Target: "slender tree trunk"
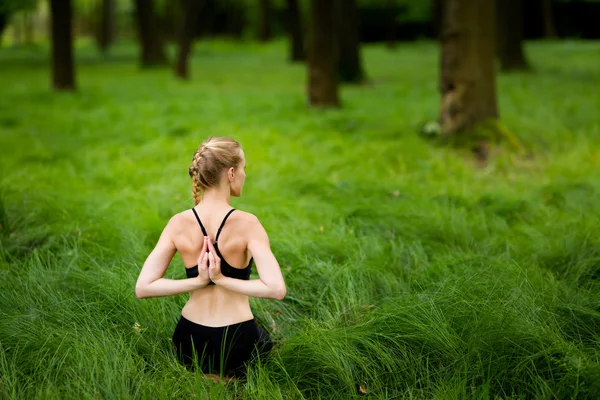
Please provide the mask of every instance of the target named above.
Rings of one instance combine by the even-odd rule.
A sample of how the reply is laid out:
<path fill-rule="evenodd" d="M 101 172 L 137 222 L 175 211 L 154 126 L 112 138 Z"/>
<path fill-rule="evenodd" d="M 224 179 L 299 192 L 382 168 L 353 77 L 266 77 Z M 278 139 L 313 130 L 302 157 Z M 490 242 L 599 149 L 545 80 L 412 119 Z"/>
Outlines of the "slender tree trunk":
<path fill-rule="evenodd" d="M 552 7 L 552 0 L 542 0 L 542 9 L 544 25 L 544 33 L 546 38 L 554 39 L 559 38 L 555 27 L 553 14 Z"/>
<path fill-rule="evenodd" d="M 110 45 L 114 42 L 115 34 L 115 0 L 101 0 L 99 21 L 97 29 L 97 44 L 99 49 L 102 53 L 106 53 Z"/>
<path fill-rule="evenodd" d="M 441 102 L 440 119 L 442 130 L 445 134 L 453 134 L 471 129 L 479 123 L 498 117 L 495 77 L 495 0 L 448 0 L 444 6 L 444 11 L 441 36 Z"/>
<path fill-rule="evenodd" d="M 307 67 L 308 77 L 308 99 L 311 106 L 324 108 L 340 106 L 338 88 L 339 31 L 340 9 L 338 0 L 310 0 L 311 27 L 308 51 L 308 63 Z"/>
<path fill-rule="evenodd" d="M 444 11 L 443 12 L 445 0 L 432 0 L 431 3 L 431 11 L 430 9 L 431 21 L 433 28 L 434 36 L 438 39 L 440 39 L 442 28 L 442 23 Z"/>
<path fill-rule="evenodd" d="M 140 63 L 142 68 L 144 68 L 169 65 L 166 55 L 162 38 L 157 28 L 157 20 L 154 9 L 154 0 L 135 0 L 137 25 L 139 38 L 142 50 Z"/>
<path fill-rule="evenodd" d="M 302 28 L 301 15 L 298 0 L 287 0 L 287 11 L 290 40 L 290 60 L 293 62 L 300 62 L 306 59 L 304 44 L 304 37 Z"/>
<path fill-rule="evenodd" d="M 32 12 L 28 12 L 23 15 L 24 35 L 24 43 L 27 44 L 33 44 L 35 40 L 34 35 L 35 37 L 34 30 L 33 18 L 33 14 Z"/>
<path fill-rule="evenodd" d="M 2 44 L 2 39 L 4 31 L 8 23 L 8 15 L 4 13 L 0 12 L 0 47 Z"/>
<path fill-rule="evenodd" d="M 270 0 L 259 0 L 259 28 L 258 37 L 259 41 L 264 42 L 270 41 L 271 39 L 270 19 L 271 9 Z"/>
<path fill-rule="evenodd" d="M 182 79 L 186 80 L 190 77 L 189 73 L 188 62 L 194 39 L 196 25 L 201 6 L 201 0 L 180 0 L 181 18 L 181 25 L 179 31 L 179 45 L 177 57 L 177 62 L 175 70 L 175 75 Z"/>
<path fill-rule="evenodd" d="M 75 90 L 74 64 L 73 55 L 72 14 L 71 0 L 50 0 L 51 20 L 52 74 L 52 84 L 54 89 L 58 91 L 70 91 Z"/>
<path fill-rule="evenodd" d="M 396 47 L 396 0 L 387 0 L 386 3 L 388 11 L 388 15 L 387 18 L 389 19 L 388 24 L 389 23 L 387 37 L 388 35 L 387 44 L 388 49 L 395 49 Z"/>
<path fill-rule="evenodd" d="M 525 58 L 523 48 L 523 0 L 496 0 L 497 20 L 497 50 L 501 68 L 503 71 L 518 70 L 529 70 L 529 65 Z"/>
<path fill-rule="evenodd" d="M 340 46 L 339 71 L 339 78 L 341 82 L 358 83 L 362 82 L 365 78 L 364 68 L 363 70 L 360 48 L 359 27 L 359 20 L 358 9 L 356 0 L 341 0 L 341 5 L 342 9 Z"/>

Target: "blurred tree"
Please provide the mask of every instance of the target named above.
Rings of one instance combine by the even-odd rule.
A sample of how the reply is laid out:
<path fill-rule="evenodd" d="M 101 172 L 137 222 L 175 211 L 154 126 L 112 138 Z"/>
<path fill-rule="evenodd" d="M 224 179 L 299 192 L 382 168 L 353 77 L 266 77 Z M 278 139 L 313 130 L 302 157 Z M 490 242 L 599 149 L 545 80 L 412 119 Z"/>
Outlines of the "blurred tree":
<path fill-rule="evenodd" d="M 271 29 L 271 23 L 270 19 L 271 13 L 271 5 L 269 0 L 259 0 L 259 10 L 258 37 L 259 41 L 264 42 L 272 40 Z"/>
<path fill-rule="evenodd" d="M 388 48 L 393 49 L 396 47 L 396 22 L 397 24 L 396 17 L 396 0 L 386 0 L 386 5 L 388 9 L 388 17 L 389 21 L 387 44 Z"/>
<path fill-rule="evenodd" d="M 110 45 L 114 42 L 115 36 L 115 0 L 101 0 L 99 10 L 99 18 L 96 31 L 97 31 L 97 44 L 99 49 L 102 53 L 106 53 Z"/>
<path fill-rule="evenodd" d="M 154 0 L 135 0 L 137 25 L 138 29 L 138 35 L 142 50 L 140 63 L 142 68 L 165 66 L 169 64 L 164 47 L 164 43 L 162 39 L 161 34 L 158 29 L 157 20 L 154 7 Z"/>
<path fill-rule="evenodd" d="M 498 117 L 495 77 L 495 44 L 496 40 L 495 21 L 495 0 L 446 0 L 442 12 L 443 16 L 441 38 L 441 69 L 440 80 L 441 101 L 440 120 L 442 132 L 449 135 L 469 130 L 482 122 Z"/>
<path fill-rule="evenodd" d="M 287 0 L 287 5 L 286 9 L 288 21 L 288 28 L 290 40 L 290 61 L 295 62 L 304 61 L 306 57 L 304 45 L 304 36 L 302 28 L 301 15 L 300 6 L 299 8 L 298 0 Z"/>
<path fill-rule="evenodd" d="M 9 22 L 12 15 L 18 12 L 23 11 L 30 11 L 34 10 L 37 6 L 38 0 L 0 0 L 0 44 L 1 44 L 4 31 Z"/>
<path fill-rule="evenodd" d="M 341 3 L 340 40 L 339 71 L 339 78 L 341 82 L 358 83 L 365 81 L 365 75 L 361 57 L 359 31 L 359 15 L 356 0 L 339 0 Z"/>
<path fill-rule="evenodd" d="M 545 37 L 549 38 L 554 39 L 558 37 L 554 22 L 554 18 L 552 10 L 552 0 L 541 0 L 542 12 L 544 24 L 544 31 Z"/>
<path fill-rule="evenodd" d="M 181 21 L 178 34 L 179 34 L 179 44 L 177 57 L 177 61 L 174 74 L 182 79 L 189 79 L 189 74 L 188 61 L 195 35 L 196 26 L 202 3 L 201 0 L 180 0 Z"/>
<path fill-rule="evenodd" d="M 72 9 L 71 0 L 50 0 L 51 26 L 52 70 L 52 80 L 53 88 L 58 91 L 70 91 L 75 90 L 74 62 L 73 58 Z"/>
<path fill-rule="evenodd" d="M 307 67 L 308 77 L 308 98 L 310 106 L 326 108 L 340 106 L 338 91 L 338 63 L 340 46 L 339 41 L 341 10 L 339 0 L 310 0 L 310 31 L 308 47 L 308 63 Z"/>
<path fill-rule="evenodd" d="M 523 46 L 523 0 L 496 0 L 497 20 L 497 50 L 500 61 L 501 69 L 505 71 L 516 70 L 526 70 L 530 69 L 529 65 L 524 55 Z"/>

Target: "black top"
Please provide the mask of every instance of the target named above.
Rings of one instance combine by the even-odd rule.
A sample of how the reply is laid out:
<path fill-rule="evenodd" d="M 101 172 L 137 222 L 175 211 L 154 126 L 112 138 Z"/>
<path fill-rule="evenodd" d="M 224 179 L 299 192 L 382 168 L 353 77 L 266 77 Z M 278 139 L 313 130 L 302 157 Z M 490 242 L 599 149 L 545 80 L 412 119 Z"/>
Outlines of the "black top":
<path fill-rule="evenodd" d="M 218 240 L 222 229 L 227 219 L 235 209 L 231 209 L 224 218 L 218 229 L 214 244 L 213 245 L 218 256 L 221 260 L 221 273 L 225 276 L 237 279 L 249 280 L 251 272 L 251 267 L 254 260 L 251 258 L 248 266 L 242 269 L 232 267 L 222 256 L 218 248 Z M 199 275 L 198 270 L 198 265 L 190 268 L 186 268 L 186 274 L 188 278 L 196 277 Z M 204 236 L 208 236 L 208 235 L 195 209 L 191 208 L 203 232 Z M 214 285 L 214 282 L 210 281 L 208 285 Z"/>

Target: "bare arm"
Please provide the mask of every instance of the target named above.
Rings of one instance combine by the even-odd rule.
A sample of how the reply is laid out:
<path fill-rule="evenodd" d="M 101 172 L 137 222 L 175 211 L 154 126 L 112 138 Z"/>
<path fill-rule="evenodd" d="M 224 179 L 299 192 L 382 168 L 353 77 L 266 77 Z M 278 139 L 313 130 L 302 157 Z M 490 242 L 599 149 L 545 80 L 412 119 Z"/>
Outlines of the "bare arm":
<path fill-rule="evenodd" d="M 198 278 L 191 278 L 176 280 L 163 278 L 163 277 L 177 249 L 172 241 L 173 217 L 164 229 L 155 247 L 145 261 L 137 281 L 135 291 L 137 298 L 143 298 L 176 295 L 189 292 L 203 287 L 207 285 L 209 281 L 208 277 L 203 278 L 201 273 Z M 201 258 L 204 254 L 204 247 L 201 256 Z"/>
<path fill-rule="evenodd" d="M 268 235 L 260 223 L 257 219 L 252 221 L 249 232 L 248 249 L 253 257 L 259 274 L 259 279 L 245 281 L 224 276 L 220 272 L 220 261 L 216 255 L 211 243 L 209 243 L 209 259 L 210 263 L 209 272 L 211 279 L 215 284 L 223 287 L 229 290 L 249 296 L 260 298 L 269 298 L 281 300 L 286 296 L 286 286 L 278 263 L 271 250 Z"/>

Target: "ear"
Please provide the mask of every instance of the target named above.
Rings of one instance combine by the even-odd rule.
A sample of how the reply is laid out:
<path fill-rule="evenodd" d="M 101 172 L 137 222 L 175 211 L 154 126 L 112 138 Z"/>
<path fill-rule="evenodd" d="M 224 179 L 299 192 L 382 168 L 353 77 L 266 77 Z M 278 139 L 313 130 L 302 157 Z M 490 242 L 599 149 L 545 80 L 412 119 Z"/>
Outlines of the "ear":
<path fill-rule="evenodd" d="M 232 178 L 233 180 L 235 176 L 235 169 L 232 167 L 230 167 L 227 174 L 228 176 L 228 178 L 231 182 Z"/>

